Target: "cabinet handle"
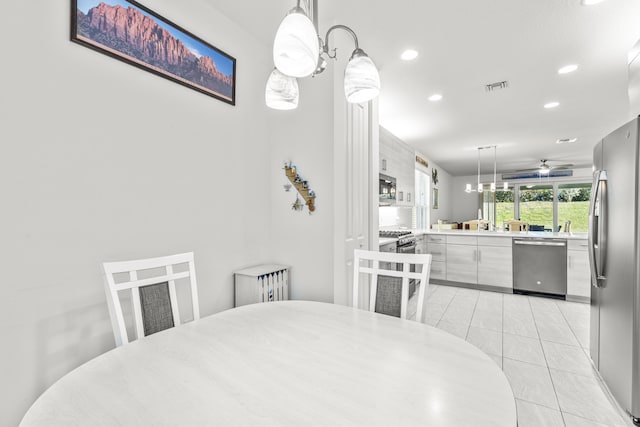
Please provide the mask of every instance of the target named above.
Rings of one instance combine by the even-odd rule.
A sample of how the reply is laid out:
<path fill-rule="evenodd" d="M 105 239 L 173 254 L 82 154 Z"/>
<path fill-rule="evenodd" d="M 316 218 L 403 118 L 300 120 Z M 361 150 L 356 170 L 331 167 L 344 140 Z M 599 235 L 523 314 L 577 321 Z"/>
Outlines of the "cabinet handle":
<path fill-rule="evenodd" d="M 478 262 L 481 262 L 481 250 L 479 250 L 477 251 L 478 255 Z"/>
<path fill-rule="evenodd" d="M 382 159 L 382 170 L 385 171 L 387 170 L 387 163 L 386 159 Z"/>

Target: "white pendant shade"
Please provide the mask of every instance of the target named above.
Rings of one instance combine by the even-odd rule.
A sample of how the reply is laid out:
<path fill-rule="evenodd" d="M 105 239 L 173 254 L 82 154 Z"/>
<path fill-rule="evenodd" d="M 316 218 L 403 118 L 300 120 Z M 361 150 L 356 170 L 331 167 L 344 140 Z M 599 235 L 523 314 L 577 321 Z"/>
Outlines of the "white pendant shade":
<path fill-rule="evenodd" d="M 295 77 L 305 77 L 311 75 L 317 67 L 319 55 L 319 40 L 314 26 L 312 22 L 300 8 L 295 9 L 284 18 L 277 31 L 274 42 L 273 55 L 274 63 L 277 69 L 285 75 Z"/>
<path fill-rule="evenodd" d="M 296 78 L 284 75 L 278 69 L 274 69 L 267 81 L 265 92 L 265 102 L 268 107 L 279 110 L 291 110 L 297 108 L 299 97 L 299 90 L 297 80 Z"/>
<path fill-rule="evenodd" d="M 351 103 L 361 103 L 369 101 L 377 97 L 380 92 L 380 80 L 378 71 L 372 60 L 359 49 L 354 53 L 345 70 L 344 88 L 347 101 Z"/>

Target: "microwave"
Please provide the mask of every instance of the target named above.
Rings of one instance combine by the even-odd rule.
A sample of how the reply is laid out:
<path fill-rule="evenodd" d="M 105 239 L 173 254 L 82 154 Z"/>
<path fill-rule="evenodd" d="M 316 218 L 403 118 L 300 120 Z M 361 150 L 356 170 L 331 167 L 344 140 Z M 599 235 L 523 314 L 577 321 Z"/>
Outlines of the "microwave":
<path fill-rule="evenodd" d="M 391 205 L 395 204 L 396 200 L 396 179 L 390 176 L 380 173 L 379 176 L 379 201 L 380 205 Z"/>

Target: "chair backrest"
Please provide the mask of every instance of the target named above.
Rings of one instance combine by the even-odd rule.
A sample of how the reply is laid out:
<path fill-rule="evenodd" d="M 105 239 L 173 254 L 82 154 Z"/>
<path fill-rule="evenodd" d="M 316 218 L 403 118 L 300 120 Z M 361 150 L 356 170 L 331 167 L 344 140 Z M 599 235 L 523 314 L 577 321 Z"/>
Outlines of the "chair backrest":
<path fill-rule="evenodd" d="M 105 276 L 105 289 L 116 345 L 120 346 L 129 342 L 121 301 L 119 293 L 129 291 L 132 304 L 136 338 L 140 338 L 182 323 L 177 299 L 176 286 L 176 280 L 188 280 L 190 284 L 191 301 L 193 320 L 199 319 L 200 315 L 193 253 L 179 254 L 155 258 L 103 263 L 103 268 Z M 183 268 L 175 268 L 181 264 Z"/>
<path fill-rule="evenodd" d="M 509 231 L 528 231 L 530 226 L 526 223 L 521 221 L 515 220 L 505 220 L 504 222 L 503 220 L 503 225 L 507 227 Z"/>
<path fill-rule="evenodd" d="M 368 310 L 386 312 L 385 308 L 381 306 L 378 298 L 381 291 L 389 295 L 398 291 L 385 289 L 385 286 L 394 286 L 393 280 L 383 280 L 395 278 L 396 282 L 400 281 L 399 294 L 394 300 L 400 303 L 398 314 L 387 313 L 407 319 L 410 314 L 409 309 L 410 287 L 415 286 L 414 297 L 417 303 L 415 319 L 422 323 L 425 317 L 424 304 L 427 293 L 432 255 L 428 254 L 415 254 L 368 251 L 356 249 L 354 252 L 353 307 L 359 308 L 360 280 L 361 275 L 368 274 L 370 278 L 369 283 L 369 293 Z"/>

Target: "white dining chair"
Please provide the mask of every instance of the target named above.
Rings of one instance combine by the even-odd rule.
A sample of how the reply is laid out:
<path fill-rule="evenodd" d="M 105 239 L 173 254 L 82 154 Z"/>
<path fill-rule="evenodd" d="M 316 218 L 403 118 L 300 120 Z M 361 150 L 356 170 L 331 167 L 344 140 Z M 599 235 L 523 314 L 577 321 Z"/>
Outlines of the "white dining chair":
<path fill-rule="evenodd" d="M 182 287 L 185 281 L 189 281 L 191 313 L 193 321 L 200 318 L 198 296 L 194 260 L 194 254 L 192 252 L 154 258 L 103 263 L 105 291 L 116 344 L 120 346 L 129 343 L 129 337 L 122 302 L 129 300 L 132 307 L 135 334 L 137 339 L 179 325 L 183 322 L 180 312 L 176 287 L 178 281 Z"/>
<path fill-rule="evenodd" d="M 369 276 L 368 287 L 369 296 L 367 304 L 367 310 L 391 315 L 405 319 L 413 317 L 413 312 L 409 308 L 412 302 L 415 302 L 415 321 L 424 322 L 425 316 L 424 304 L 427 293 L 432 255 L 428 254 L 414 254 L 381 252 L 356 249 L 354 252 L 353 307 L 360 308 L 360 292 L 367 290 L 361 288 L 361 277 Z M 415 288 L 413 293 L 411 288 Z"/>

